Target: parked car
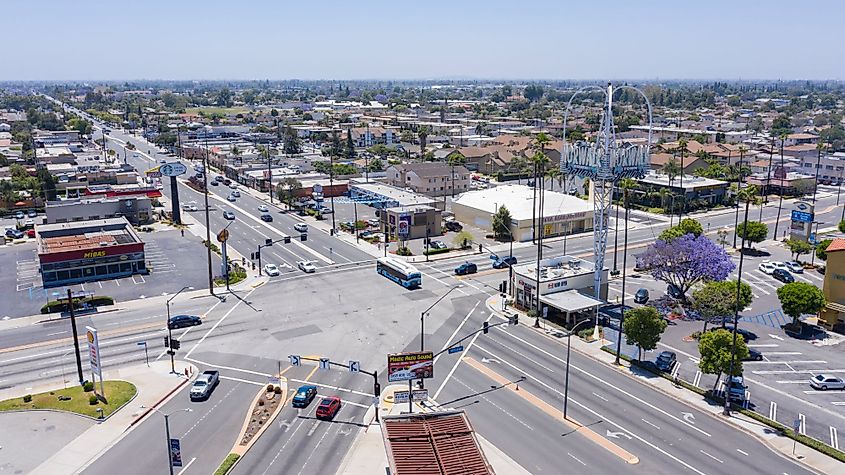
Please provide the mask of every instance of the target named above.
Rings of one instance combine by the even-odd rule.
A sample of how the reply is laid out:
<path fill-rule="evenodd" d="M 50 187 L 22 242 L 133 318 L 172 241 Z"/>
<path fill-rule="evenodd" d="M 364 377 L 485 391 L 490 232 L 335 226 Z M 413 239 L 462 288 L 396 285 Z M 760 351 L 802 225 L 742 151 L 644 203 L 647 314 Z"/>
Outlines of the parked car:
<path fill-rule="evenodd" d="M 37 217 L 37 212 L 34 210 L 30 210 L 27 212 L 27 216 L 30 218 L 33 218 Z"/>
<path fill-rule="evenodd" d="M 758 266 L 758 270 L 768 275 L 772 274 L 776 268 L 771 262 L 767 261 L 762 261 Z"/>
<path fill-rule="evenodd" d="M 441 241 L 434 240 L 436 241 L 431 241 L 429 245 L 431 249 L 447 249 L 448 247 L 446 244 Z"/>
<path fill-rule="evenodd" d="M 794 277 L 786 270 L 777 268 L 772 271 L 772 277 L 784 283 L 791 283 L 795 281 Z"/>
<path fill-rule="evenodd" d="M 235 190 L 239 187 L 238 186 L 237 183 L 232 182 L 228 182 L 230 183 L 227 183 L 227 187 L 228 185 L 230 189 Z"/>
<path fill-rule="evenodd" d="M 674 299 L 683 299 L 684 295 L 680 288 L 672 283 L 668 283 L 666 293 Z"/>
<path fill-rule="evenodd" d="M 369 226 L 371 226 L 376 227 L 380 225 L 380 221 L 378 219 L 372 218 L 374 219 L 368 219 L 367 222 Z"/>
<path fill-rule="evenodd" d="M 752 348 L 748 348 L 748 353 L 749 351 L 748 357 L 742 360 L 745 361 L 761 361 L 763 360 L 763 356 L 761 352 L 757 350 Z"/>
<path fill-rule="evenodd" d="M 308 227 L 306 223 L 303 223 L 299 222 L 294 224 L 293 228 L 297 231 L 303 233 L 308 231 Z"/>
<path fill-rule="evenodd" d="M 194 204 L 183 204 L 182 206 L 182 210 L 191 212 L 198 211 L 198 207 Z"/>
<path fill-rule="evenodd" d="M 463 227 L 460 223 L 456 221 L 451 220 L 445 222 L 445 226 L 448 231 L 456 232 L 460 232 L 463 228 Z"/>
<path fill-rule="evenodd" d="M 634 298 L 634 302 L 638 304 L 644 304 L 648 302 L 649 298 L 649 294 L 648 290 L 644 288 L 641 288 L 636 291 Z"/>
<path fill-rule="evenodd" d="M 219 184 L 219 182 L 217 181 L 211 181 L 210 184 L 212 186 L 218 186 Z"/>
<path fill-rule="evenodd" d="M 227 196 L 227 200 L 231 202 L 235 202 L 237 199 L 234 195 L 230 194 Z"/>
<path fill-rule="evenodd" d="M 297 263 L 297 267 L 301 270 L 306 273 L 314 273 L 316 270 L 316 266 L 310 261 L 298 261 Z"/>
<path fill-rule="evenodd" d="M 25 215 L 23 211 L 17 211 L 14 216 L 16 220 L 17 219 L 20 220 L 20 219 L 24 219 Z"/>
<path fill-rule="evenodd" d="M 335 395 L 331 397 L 327 397 L 322 399 L 316 411 L 316 417 L 322 419 L 330 419 L 334 417 L 340 409 L 341 405 L 341 399 Z"/>
<path fill-rule="evenodd" d="M 265 213 L 269 212 L 269 208 L 266 205 L 262 204 L 257 207 L 258 211 Z"/>
<path fill-rule="evenodd" d="M 655 365 L 657 369 L 663 372 L 669 372 L 674 366 L 677 360 L 676 354 L 671 351 L 662 351 L 658 356 L 655 361 Z"/>
<path fill-rule="evenodd" d="M 34 228 L 26 231 L 26 236 L 30 238 L 34 238 L 36 237 L 36 233 Z"/>
<path fill-rule="evenodd" d="M 729 401 L 742 404 L 746 398 L 747 387 L 744 383 L 743 376 L 733 376 L 728 379 L 725 385 Z"/>
<path fill-rule="evenodd" d="M 501 269 L 509 267 L 517 264 L 517 258 L 513 256 L 508 256 L 504 257 L 498 257 L 492 262 L 492 267 L 496 269 Z"/>
<path fill-rule="evenodd" d="M 267 222 L 272 222 L 273 220 L 273 218 L 271 214 L 267 213 L 263 213 L 260 217 L 261 220 Z"/>
<path fill-rule="evenodd" d="M 796 273 L 800 274 L 804 272 L 803 266 L 799 263 L 794 261 L 789 261 L 783 263 L 789 272 Z"/>
<path fill-rule="evenodd" d="M 231 179 L 225 178 L 222 180 L 225 186 L 230 186 L 232 183 Z"/>
<path fill-rule="evenodd" d="M 757 335 L 751 331 L 741 328 L 737 328 L 736 333 L 743 337 L 746 342 L 757 339 Z M 725 329 L 730 332 L 733 332 L 734 328 L 733 325 L 725 325 Z M 718 329 L 720 327 L 712 327 L 711 330 Z"/>
<path fill-rule="evenodd" d="M 168 323 L 168 329 L 176 329 L 200 325 L 203 323 L 200 317 L 193 315 L 177 315 L 170 317 Z"/>
<path fill-rule="evenodd" d="M 297 391 L 292 400 L 292 407 L 302 408 L 307 407 L 315 397 L 317 394 L 317 390 L 316 386 L 310 385 L 303 385 L 298 388 Z"/>
<path fill-rule="evenodd" d="M 457 275 L 463 275 L 472 274 L 477 272 L 477 265 L 469 262 L 465 262 L 454 269 L 454 273 Z"/>
<path fill-rule="evenodd" d="M 332 212 L 331 208 L 325 206 L 321 206 L 318 211 L 322 214 L 331 214 Z"/>
<path fill-rule="evenodd" d="M 234 220 L 236 219 L 235 214 L 231 211 L 226 210 L 226 211 L 223 212 L 223 217 L 228 220 Z"/>
<path fill-rule="evenodd" d="M 237 198 L 241 197 L 241 195 L 239 191 L 235 189 L 236 190 L 232 190 L 230 194 L 235 197 Z"/>
<path fill-rule="evenodd" d="M 209 397 L 219 382 L 219 371 L 213 370 L 205 371 L 200 375 L 199 375 L 192 385 L 190 391 L 190 400 L 203 400 Z"/>
<path fill-rule="evenodd" d="M 7 228 L 5 231 L 5 235 L 7 238 L 16 239 L 20 239 L 24 237 L 24 233 L 16 229 L 12 228 Z"/>
<path fill-rule="evenodd" d="M 832 375 L 822 374 L 814 375 L 810 380 L 810 384 L 812 388 L 824 391 L 830 389 L 845 389 L 845 381 L 838 377 Z"/>
<path fill-rule="evenodd" d="M 269 276 L 279 276 L 280 272 L 278 268 L 275 264 L 265 264 L 264 269 L 265 273 Z"/>

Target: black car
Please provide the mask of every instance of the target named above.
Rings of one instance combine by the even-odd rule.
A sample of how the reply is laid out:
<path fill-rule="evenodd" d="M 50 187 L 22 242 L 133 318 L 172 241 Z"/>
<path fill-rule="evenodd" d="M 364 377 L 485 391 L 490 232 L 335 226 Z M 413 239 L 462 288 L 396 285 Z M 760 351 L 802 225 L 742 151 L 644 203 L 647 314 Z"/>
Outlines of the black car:
<path fill-rule="evenodd" d="M 260 216 L 260 218 L 261 220 L 267 222 L 272 222 L 273 220 L 273 216 L 267 213 L 265 213 Z"/>
<path fill-rule="evenodd" d="M 198 316 L 192 315 L 176 315 L 169 318 L 168 329 L 176 329 L 200 325 L 202 324 L 202 320 Z"/>
<path fill-rule="evenodd" d="M 212 186 L 218 186 L 219 184 L 219 182 L 217 181 L 212 181 L 208 183 Z"/>
<path fill-rule="evenodd" d="M 761 361 L 763 360 L 763 356 L 761 352 L 757 350 L 752 348 L 748 348 L 748 353 L 749 351 L 748 357 L 744 358 L 743 361 Z"/>
<path fill-rule="evenodd" d="M 677 360 L 675 353 L 670 351 L 662 351 L 658 356 L 655 361 L 655 365 L 657 369 L 663 372 L 667 372 L 671 371 Z"/>
<path fill-rule="evenodd" d="M 501 258 L 496 258 L 493 262 L 492 266 L 496 269 L 501 269 L 509 267 L 517 264 L 517 259 L 513 256 L 508 256 Z"/>
<path fill-rule="evenodd" d="M 456 221 L 446 221 L 445 226 L 447 230 L 454 232 L 460 232 L 463 228 L 461 224 Z"/>
<path fill-rule="evenodd" d="M 456 275 L 465 275 L 475 273 L 477 272 L 477 265 L 469 262 L 465 262 L 456 268 L 454 271 Z"/>
<path fill-rule="evenodd" d="M 684 295 L 680 288 L 678 287 L 674 284 L 670 283 L 667 287 L 667 294 L 674 299 L 682 299 Z"/>
<path fill-rule="evenodd" d="M 782 282 L 787 283 L 791 283 L 795 281 L 795 280 L 791 273 L 783 269 L 775 269 L 772 273 L 772 277 Z"/>
<path fill-rule="evenodd" d="M 294 407 L 303 408 L 308 406 L 317 394 L 317 387 L 312 385 L 304 385 L 299 387 L 295 395 L 292 400 L 292 406 Z"/>
<path fill-rule="evenodd" d="M 648 290 L 644 288 L 641 288 L 636 291 L 634 298 L 634 302 L 638 304 L 644 304 L 648 302 L 649 298 L 649 294 Z"/>
<path fill-rule="evenodd" d="M 737 328 L 736 333 L 744 338 L 746 342 L 757 339 L 757 335 L 750 331 L 742 328 Z M 733 332 L 734 328 L 732 325 L 725 325 L 725 329 L 730 332 Z M 718 327 L 712 328 L 717 329 Z"/>

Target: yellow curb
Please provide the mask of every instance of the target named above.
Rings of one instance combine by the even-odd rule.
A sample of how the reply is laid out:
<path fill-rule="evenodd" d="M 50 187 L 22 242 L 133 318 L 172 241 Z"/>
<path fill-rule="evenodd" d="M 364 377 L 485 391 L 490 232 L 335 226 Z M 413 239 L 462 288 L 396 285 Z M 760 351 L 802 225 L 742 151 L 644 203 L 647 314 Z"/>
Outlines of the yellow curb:
<path fill-rule="evenodd" d="M 565 419 L 563 417 L 562 411 L 555 408 L 538 397 L 523 389 L 518 389 L 518 385 L 511 384 L 512 382 L 478 362 L 471 357 L 464 357 L 463 359 L 467 364 L 488 377 L 497 383 L 510 390 L 541 410 L 564 423 L 593 442 L 630 464 L 635 464 L 639 463 L 639 458 L 622 448 L 606 439 L 584 425 L 579 423 L 570 417 Z"/>

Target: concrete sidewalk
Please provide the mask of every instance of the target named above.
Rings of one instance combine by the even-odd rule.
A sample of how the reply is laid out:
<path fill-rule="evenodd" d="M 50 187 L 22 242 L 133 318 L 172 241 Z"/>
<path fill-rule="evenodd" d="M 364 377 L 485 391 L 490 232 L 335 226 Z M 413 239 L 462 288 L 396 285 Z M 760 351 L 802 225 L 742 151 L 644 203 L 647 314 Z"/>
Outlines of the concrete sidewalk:
<path fill-rule="evenodd" d="M 170 363 L 166 361 L 152 362 L 149 367 L 143 364 L 104 372 L 104 379 L 109 380 L 119 379 L 133 383 L 138 391 L 136 397 L 108 418 L 85 431 L 50 457 L 30 473 L 48 475 L 59 473 L 79 473 L 120 440 L 138 422 L 146 416 L 152 413 L 153 409 L 165 401 L 180 388 L 184 387 L 198 370 L 192 365 L 177 361 L 176 368 L 177 374 L 170 373 Z M 192 377 L 186 378 L 183 371 L 187 368 L 192 372 Z"/>
<path fill-rule="evenodd" d="M 614 365 L 615 356 L 600 349 L 608 342 L 602 339 L 588 343 L 580 338 L 571 338 L 572 350 L 595 359 L 623 373 L 657 389 L 680 402 L 696 408 L 756 437 L 786 458 L 800 462 L 821 473 L 845 473 L 845 464 L 800 443 L 794 456 L 792 451 L 793 440 L 785 436 L 781 436 L 774 429 L 733 410 L 730 417 L 722 416 L 722 405 L 713 405 L 698 394 L 675 385 L 670 381 L 661 377 L 655 377 L 645 370 L 633 367 L 622 359 L 620 365 Z M 501 311 L 501 298 L 497 295 L 488 298 L 486 302 L 488 309 L 495 314 L 506 317 Z M 521 312 L 527 327 L 531 328 L 530 319 Z M 547 335 L 542 329 L 535 329 L 539 333 Z M 509 313 L 517 312 L 509 307 Z"/>

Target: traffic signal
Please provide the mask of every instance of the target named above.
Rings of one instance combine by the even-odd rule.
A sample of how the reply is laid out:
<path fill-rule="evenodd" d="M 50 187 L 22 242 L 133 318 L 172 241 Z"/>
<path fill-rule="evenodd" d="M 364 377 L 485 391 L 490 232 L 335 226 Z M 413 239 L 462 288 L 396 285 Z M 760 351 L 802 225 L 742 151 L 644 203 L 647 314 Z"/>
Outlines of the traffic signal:
<path fill-rule="evenodd" d="M 507 293 L 507 281 L 505 280 L 503 280 L 501 285 L 502 289 L 502 293 Z"/>
<path fill-rule="evenodd" d="M 307 241 L 307 234 L 304 234 L 304 233 L 300 235 L 300 240 L 303 241 Z"/>
<path fill-rule="evenodd" d="M 169 340 L 169 338 L 168 336 L 164 336 L 164 345 L 167 349 L 170 345 Z"/>
<path fill-rule="evenodd" d="M 250 254 L 250 259 L 253 260 L 257 259 L 256 254 L 257 253 L 253 252 L 251 253 Z"/>
<path fill-rule="evenodd" d="M 484 321 L 483 324 L 483 332 L 484 334 L 488 334 L 489 330 L 489 325 L 488 321 Z"/>
<path fill-rule="evenodd" d="M 283 239 L 284 244 L 290 244 L 291 240 L 290 236 L 285 236 Z"/>
<path fill-rule="evenodd" d="M 179 350 L 181 346 L 181 344 L 179 340 L 174 339 L 172 340 L 171 341 L 171 348 L 174 350 Z"/>
<path fill-rule="evenodd" d="M 265 246 L 272 246 L 273 240 L 269 238 L 265 239 Z"/>
<path fill-rule="evenodd" d="M 509 326 L 510 325 L 518 325 L 518 314 L 514 314 L 514 315 L 508 317 Z"/>

